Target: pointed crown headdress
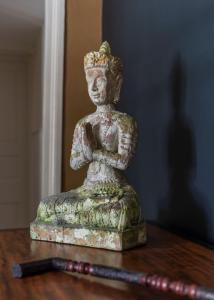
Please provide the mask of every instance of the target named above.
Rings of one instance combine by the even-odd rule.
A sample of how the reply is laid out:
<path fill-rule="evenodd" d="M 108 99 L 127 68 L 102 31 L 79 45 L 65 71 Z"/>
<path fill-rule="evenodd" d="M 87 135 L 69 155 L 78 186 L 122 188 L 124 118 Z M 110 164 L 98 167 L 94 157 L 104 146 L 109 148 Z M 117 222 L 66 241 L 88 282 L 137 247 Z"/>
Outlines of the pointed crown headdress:
<path fill-rule="evenodd" d="M 84 66 L 85 70 L 90 68 L 97 67 L 102 67 L 108 69 L 114 76 L 121 75 L 122 75 L 122 71 L 123 67 L 120 58 L 112 56 L 111 53 L 111 49 L 109 44 L 107 41 L 103 42 L 98 52 L 94 51 L 90 52 L 84 56 Z"/>

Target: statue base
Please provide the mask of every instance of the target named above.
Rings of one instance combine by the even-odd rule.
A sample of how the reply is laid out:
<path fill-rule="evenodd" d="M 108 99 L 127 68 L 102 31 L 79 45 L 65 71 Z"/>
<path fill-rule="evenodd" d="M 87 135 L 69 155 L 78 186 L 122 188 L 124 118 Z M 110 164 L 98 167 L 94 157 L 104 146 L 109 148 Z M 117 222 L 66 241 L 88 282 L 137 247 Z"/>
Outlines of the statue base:
<path fill-rule="evenodd" d="M 55 225 L 50 225 L 33 222 L 30 226 L 30 234 L 32 239 L 37 240 L 47 241 L 54 242 L 84 246 L 107 249 L 116 251 L 120 251 L 138 246 L 146 243 L 146 233 L 145 222 L 123 231 L 98 229 L 83 227 L 71 227 Z"/>

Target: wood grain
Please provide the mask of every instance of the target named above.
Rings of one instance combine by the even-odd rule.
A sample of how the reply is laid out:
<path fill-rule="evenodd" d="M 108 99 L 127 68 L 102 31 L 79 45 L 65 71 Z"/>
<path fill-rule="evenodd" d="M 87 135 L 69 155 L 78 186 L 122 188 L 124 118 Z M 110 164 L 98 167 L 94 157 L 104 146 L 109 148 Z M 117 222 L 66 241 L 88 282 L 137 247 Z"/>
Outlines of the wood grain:
<path fill-rule="evenodd" d="M 123 268 L 136 271 L 142 271 L 150 273 L 157 273 L 176 279 L 180 279 L 184 280 L 188 283 L 193 282 L 209 287 L 213 287 L 214 269 L 214 251 L 184 239 L 157 227 L 149 225 L 148 230 L 149 241 L 147 245 L 120 253 L 111 251 L 46 242 L 34 241 L 30 240 L 28 230 L 6 230 L 0 232 L 0 248 L 1 252 L 0 261 L 0 300 L 13 299 L 36 299 L 53 300 L 58 299 L 62 300 L 103 299 L 156 299 L 175 300 L 180 298 L 170 294 L 164 294 L 129 284 L 90 277 L 89 275 L 81 275 L 56 272 L 39 275 L 22 279 L 13 279 L 11 273 L 11 268 L 14 263 L 41 259 L 56 256 L 77 260 L 88 261 L 92 263 L 101 264 Z"/>
<path fill-rule="evenodd" d="M 83 117 L 95 110 L 94 106 L 91 102 L 87 92 L 87 88 L 84 71 L 83 62 L 84 55 L 89 51 L 99 49 L 102 37 L 102 0 L 66 0 L 66 7 L 65 40 L 65 56 L 64 79 L 64 101 L 63 124 L 63 149 L 62 186 L 62 190 L 66 191 L 81 185 L 86 172 L 86 167 L 78 171 L 73 171 L 70 167 L 69 163 L 73 134 L 76 123 Z"/>

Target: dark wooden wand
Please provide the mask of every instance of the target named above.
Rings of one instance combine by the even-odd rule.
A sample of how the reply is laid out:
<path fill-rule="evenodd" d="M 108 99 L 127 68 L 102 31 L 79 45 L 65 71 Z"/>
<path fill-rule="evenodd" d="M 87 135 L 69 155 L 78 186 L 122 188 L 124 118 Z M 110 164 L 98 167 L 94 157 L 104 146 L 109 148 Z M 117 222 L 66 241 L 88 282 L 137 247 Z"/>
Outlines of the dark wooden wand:
<path fill-rule="evenodd" d="M 61 271 L 76 272 L 87 275 L 88 274 L 98 277 L 114 280 L 117 280 L 129 283 L 133 283 L 137 284 L 157 290 L 164 292 L 172 292 L 180 296 L 187 296 L 192 299 L 209 300 L 214 300 L 214 290 L 199 286 L 195 284 L 186 284 L 181 281 L 173 281 L 166 277 L 160 276 L 155 274 L 151 275 L 146 273 L 129 271 L 124 269 L 115 268 L 101 265 L 92 264 L 85 262 L 79 262 L 61 258 L 56 257 L 42 260 L 18 264 L 15 264 L 12 269 L 13 277 L 17 278 L 21 278 L 25 276 L 29 276 L 49 271 Z"/>

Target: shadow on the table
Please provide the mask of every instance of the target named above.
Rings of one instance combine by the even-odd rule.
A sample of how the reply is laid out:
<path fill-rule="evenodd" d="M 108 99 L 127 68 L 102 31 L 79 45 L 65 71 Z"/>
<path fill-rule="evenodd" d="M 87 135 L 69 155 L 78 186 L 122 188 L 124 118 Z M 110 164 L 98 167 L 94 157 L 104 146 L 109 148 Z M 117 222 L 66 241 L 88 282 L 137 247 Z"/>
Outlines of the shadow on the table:
<path fill-rule="evenodd" d="M 123 283 L 121 282 L 111 280 L 95 278 L 91 277 L 88 280 L 81 277 L 78 282 L 79 286 L 83 286 L 87 289 L 89 297 L 86 299 L 118 299 L 129 299 L 129 300 L 133 299 L 137 300 L 138 299 L 163 299 L 163 293 L 154 291 L 139 285 Z M 173 296 L 169 299 L 176 299 L 178 298 Z M 77 281 L 74 282 L 77 283 Z"/>
<path fill-rule="evenodd" d="M 122 252 L 119 252 L 94 248 L 88 247 L 70 245 L 57 243 L 53 242 L 39 241 L 35 241 L 31 240 L 31 255 L 35 257 L 45 258 L 50 257 L 62 257 L 78 261 L 83 261 L 93 263 L 120 267 L 122 265 L 123 257 Z"/>
<path fill-rule="evenodd" d="M 167 197 L 161 202 L 165 202 L 165 208 L 160 207 L 158 222 L 168 227 L 199 238 L 204 240 L 208 235 L 208 228 L 205 213 L 201 205 L 204 201 L 203 197 L 194 185 L 194 178 L 197 166 L 196 151 L 195 136 L 191 125 L 191 121 L 185 116 L 185 103 L 186 76 L 184 67 L 182 62 L 180 56 L 177 56 L 173 65 L 170 79 L 172 99 L 172 117 L 169 123 L 167 131 L 167 153 L 169 177 L 169 189 Z"/>

